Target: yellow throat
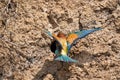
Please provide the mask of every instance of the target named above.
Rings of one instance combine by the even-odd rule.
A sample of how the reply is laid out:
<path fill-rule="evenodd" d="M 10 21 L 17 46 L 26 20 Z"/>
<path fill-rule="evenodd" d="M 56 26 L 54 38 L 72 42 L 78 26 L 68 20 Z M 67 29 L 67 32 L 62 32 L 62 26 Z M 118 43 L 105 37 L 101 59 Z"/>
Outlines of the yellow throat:
<path fill-rule="evenodd" d="M 66 55 L 67 53 L 67 43 L 66 39 L 61 39 L 60 42 L 63 48 L 61 52 L 61 54 Z"/>

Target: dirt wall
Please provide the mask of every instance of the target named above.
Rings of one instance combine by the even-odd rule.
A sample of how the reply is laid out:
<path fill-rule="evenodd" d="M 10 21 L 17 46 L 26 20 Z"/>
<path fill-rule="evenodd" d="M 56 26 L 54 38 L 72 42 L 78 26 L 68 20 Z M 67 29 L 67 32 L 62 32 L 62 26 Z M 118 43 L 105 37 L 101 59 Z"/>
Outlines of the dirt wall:
<path fill-rule="evenodd" d="M 120 0 L 0 0 L 0 80 L 120 80 Z M 51 41 L 48 37 L 43 34 L 43 30 L 47 29 L 48 30 L 57 33 L 58 31 L 62 31 L 66 34 L 72 31 L 83 29 L 90 29 L 94 27 L 101 27 L 102 30 L 95 32 L 84 38 L 78 41 L 71 51 L 71 54 L 73 54 L 73 58 L 79 61 L 77 64 L 73 63 L 63 63 L 58 61 L 54 61 L 54 56 L 50 49 L 49 44 L 50 46 Z"/>

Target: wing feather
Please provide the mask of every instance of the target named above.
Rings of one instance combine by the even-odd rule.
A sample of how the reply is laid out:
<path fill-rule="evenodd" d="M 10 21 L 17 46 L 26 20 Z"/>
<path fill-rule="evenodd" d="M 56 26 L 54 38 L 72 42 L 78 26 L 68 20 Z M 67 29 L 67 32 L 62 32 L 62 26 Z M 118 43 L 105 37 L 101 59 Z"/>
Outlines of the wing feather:
<path fill-rule="evenodd" d="M 59 37 L 56 37 L 58 36 L 53 33 L 48 32 L 50 31 L 44 31 L 49 37 L 54 39 L 54 40 L 58 42 L 59 47 L 63 48 L 62 47 L 62 45 L 60 41 L 58 40 L 60 40 Z"/>
<path fill-rule="evenodd" d="M 70 50 L 74 43 L 78 42 L 76 41 L 78 40 L 85 37 L 86 36 L 91 33 L 98 30 L 101 30 L 101 28 L 92 28 L 94 29 L 84 30 L 79 30 L 75 32 L 69 34 L 67 38 L 68 46 L 68 52 L 69 54 Z"/>

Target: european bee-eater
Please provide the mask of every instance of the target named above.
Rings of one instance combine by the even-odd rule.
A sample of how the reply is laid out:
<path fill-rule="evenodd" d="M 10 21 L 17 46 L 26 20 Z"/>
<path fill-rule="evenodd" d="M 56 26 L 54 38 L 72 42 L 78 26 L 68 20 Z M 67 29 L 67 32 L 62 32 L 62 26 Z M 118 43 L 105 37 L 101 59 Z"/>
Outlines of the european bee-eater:
<path fill-rule="evenodd" d="M 45 31 L 47 34 L 55 40 L 55 44 L 56 48 L 54 53 L 55 53 L 57 58 L 54 59 L 57 60 L 67 62 L 77 62 L 77 61 L 69 57 L 68 56 L 69 52 L 70 54 L 70 50 L 74 43 L 76 43 L 77 40 L 83 38 L 89 34 L 93 32 L 102 29 L 100 28 L 92 28 L 94 29 L 84 30 L 80 30 L 70 33 L 66 36 L 64 33 L 60 32 L 56 35 L 53 33 L 48 32 L 50 31 Z"/>

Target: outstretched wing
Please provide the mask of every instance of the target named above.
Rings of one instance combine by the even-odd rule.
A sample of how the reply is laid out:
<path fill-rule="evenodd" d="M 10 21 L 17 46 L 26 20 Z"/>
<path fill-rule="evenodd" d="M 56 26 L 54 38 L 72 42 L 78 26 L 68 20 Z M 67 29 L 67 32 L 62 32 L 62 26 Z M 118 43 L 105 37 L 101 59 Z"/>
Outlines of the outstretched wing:
<path fill-rule="evenodd" d="M 58 38 L 54 33 L 50 33 L 49 31 L 44 31 L 49 37 L 54 39 L 55 40 L 55 44 L 56 44 L 61 48 L 63 48 L 62 45 L 59 40 L 59 36 Z"/>
<path fill-rule="evenodd" d="M 77 40 L 83 38 L 89 34 L 95 31 L 100 30 L 102 29 L 100 28 L 92 28 L 94 29 L 84 30 L 80 30 L 73 33 L 70 33 L 67 38 L 68 46 L 68 52 L 69 54 L 70 50 L 74 43 L 76 43 Z"/>

